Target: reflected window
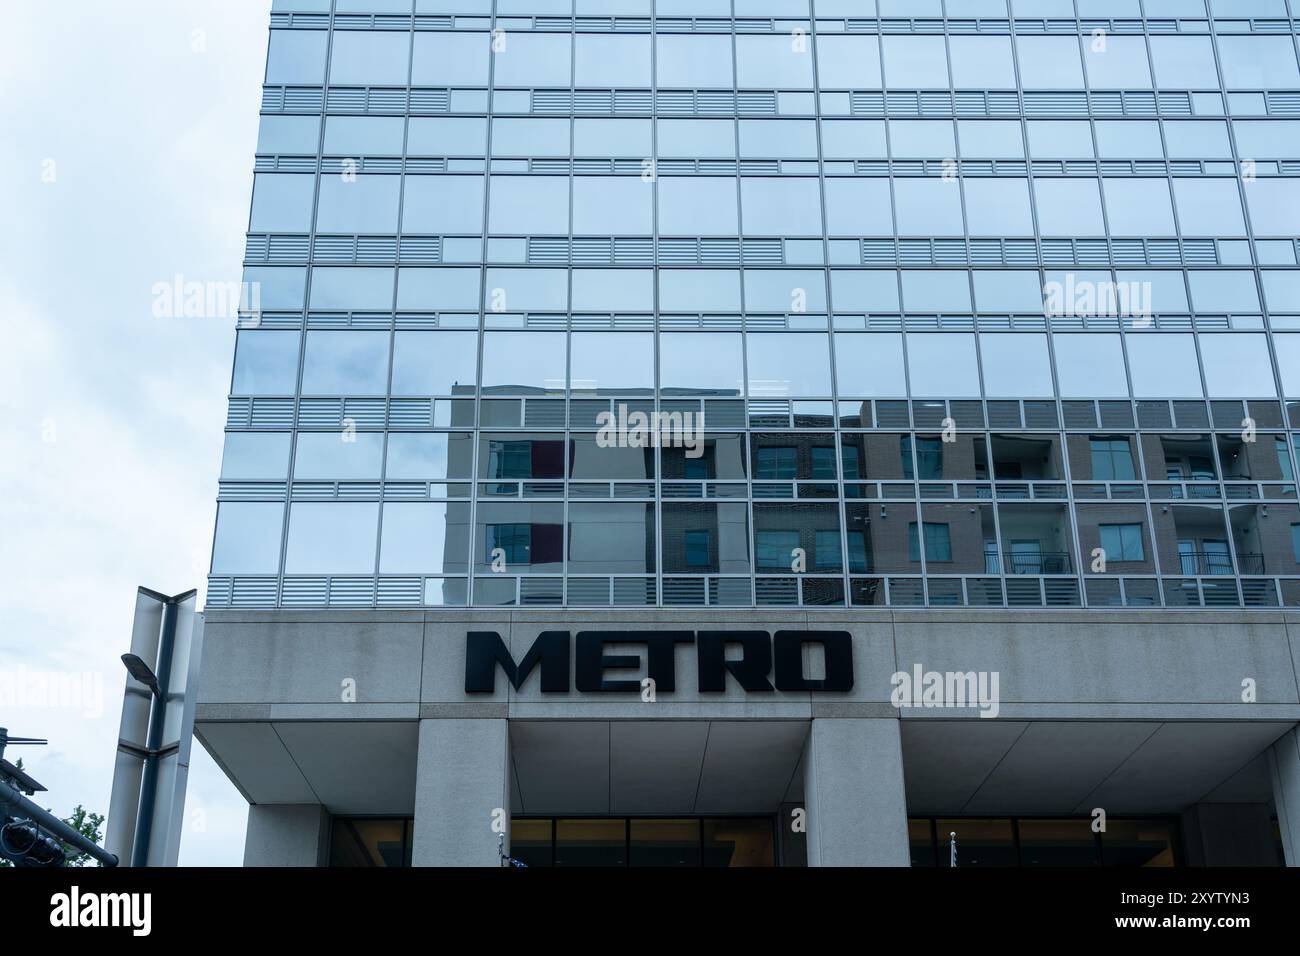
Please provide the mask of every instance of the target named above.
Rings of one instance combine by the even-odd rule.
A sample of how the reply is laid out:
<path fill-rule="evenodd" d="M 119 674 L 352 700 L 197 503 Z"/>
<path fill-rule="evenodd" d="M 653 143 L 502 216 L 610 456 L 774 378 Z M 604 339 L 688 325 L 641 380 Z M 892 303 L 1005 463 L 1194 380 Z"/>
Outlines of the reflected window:
<path fill-rule="evenodd" d="M 732 434 L 709 434 L 704 440 L 702 453 L 695 457 L 689 457 L 685 448 L 675 447 L 661 449 L 664 479 L 694 479 L 743 480 L 748 477 L 746 454 L 747 438 Z"/>
<path fill-rule="evenodd" d="M 703 573 L 750 574 L 748 506 L 743 503 L 666 503 L 662 507 L 663 564 L 665 573 Z"/>
<path fill-rule="evenodd" d="M 755 450 L 755 479 L 794 479 L 796 472 L 796 460 L 797 450 L 793 447 L 762 447 Z"/>
<path fill-rule="evenodd" d="M 907 479 L 940 480 L 943 476 L 944 448 L 942 439 L 930 438 L 916 438 L 916 463 L 914 468 L 913 461 L 913 438 L 909 434 L 900 437 L 900 460 L 903 477 Z"/>
<path fill-rule="evenodd" d="M 568 510 L 568 570 L 572 573 L 608 574 L 612 573 L 645 574 L 655 572 L 655 504 L 649 503 L 570 502 Z"/>
<path fill-rule="evenodd" d="M 475 563 L 478 568 L 485 570 L 492 568 L 494 558 L 505 560 L 507 571 L 515 572 L 523 570 L 557 572 L 563 568 L 564 537 L 563 504 L 558 502 L 500 502 L 480 500 L 477 506 L 476 520 L 478 525 Z"/>
<path fill-rule="evenodd" d="M 1099 524 L 1100 543 L 1107 561 L 1124 562 L 1145 562 L 1145 554 L 1143 542 L 1142 525 L 1134 522 L 1134 524 Z"/>
<path fill-rule="evenodd" d="M 1089 439 L 1091 455 L 1092 479 L 1102 481 L 1129 481 L 1137 479 L 1129 439 L 1122 437 L 1106 437 Z"/>
<path fill-rule="evenodd" d="M 798 558 L 807 572 L 836 572 L 842 568 L 842 547 L 840 543 L 839 508 L 830 504 L 764 504 L 754 504 L 756 562 L 760 571 L 793 571 Z M 802 549 L 802 556 L 795 552 Z"/>
<path fill-rule="evenodd" d="M 952 562 L 952 547 L 950 526 L 946 523 L 924 522 L 925 552 L 927 562 Z M 908 526 L 908 544 L 909 560 L 914 562 L 921 561 L 920 545 L 917 522 L 910 522 Z"/>

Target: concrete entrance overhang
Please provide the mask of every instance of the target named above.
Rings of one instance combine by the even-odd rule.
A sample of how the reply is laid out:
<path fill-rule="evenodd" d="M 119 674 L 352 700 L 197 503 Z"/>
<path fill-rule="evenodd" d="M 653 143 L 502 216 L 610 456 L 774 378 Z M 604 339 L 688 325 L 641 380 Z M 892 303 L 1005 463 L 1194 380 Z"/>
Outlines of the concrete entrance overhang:
<path fill-rule="evenodd" d="M 908 810 L 916 815 L 1078 815 L 1102 806 L 1110 813 L 1178 813 L 1197 803 L 1267 803 L 1272 793 L 1264 751 L 1293 725 L 1287 722 L 1209 721 L 1032 721 L 922 718 L 901 721 L 903 768 Z M 510 720 L 511 811 L 520 814 L 763 814 L 804 798 L 801 765 L 810 724 L 809 720 L 522 720 Z M 415 805 L 418 729 L 417 721 L 209 721 L 199 729 L 201 740 L 252 804 L 320 804 L 334 814 L 411 814 Z"/>
<path fill-rule="evenodd" d="M 904 720 L 901 727 L 905 786 L 910 814 L 1029 815 L 1086 815 L 1100 807 L 1112 814 L 1175 814 L 1198 802 L 1259 803 L 1269 802 L 1272 792 L 1264 751 L 1294 725 L 1290 722 L 1136 721 L 1077 721 L 947 720 L 926 718 Z"/>
<path fill-rule="evenodd" d="M 196 727 L 197 737 L 251 804 L 321 805 L 334 815 L 409 815 L 414 812 L 418 732 L 416 721 L 271 720 L 206 722 Z"/>

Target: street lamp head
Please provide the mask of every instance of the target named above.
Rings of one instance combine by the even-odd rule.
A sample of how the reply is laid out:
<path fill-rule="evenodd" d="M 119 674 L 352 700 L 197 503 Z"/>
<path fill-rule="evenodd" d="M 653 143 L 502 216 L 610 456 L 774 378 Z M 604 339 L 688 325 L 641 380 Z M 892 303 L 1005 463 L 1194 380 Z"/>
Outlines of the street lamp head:
<path fill-rule="evenodd" d="M 151 669 L 138 655 L 127 653 L 120 656 L 129 673 L 134 679 L 150 688 L 154 696 L 161 696 L 161 690 L 157 678 Z"/>

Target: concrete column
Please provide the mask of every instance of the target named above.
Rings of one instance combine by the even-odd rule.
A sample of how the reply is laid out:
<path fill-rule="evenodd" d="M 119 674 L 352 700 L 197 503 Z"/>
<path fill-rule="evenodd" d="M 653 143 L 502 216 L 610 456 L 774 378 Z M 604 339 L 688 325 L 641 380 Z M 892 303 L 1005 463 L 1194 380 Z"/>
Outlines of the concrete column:
<path fill-rule="evenodd" d="M 910 866 L 899 721 L 894 718 L 816 719 L 811 722 L 805 758 L 804 794 L 808 812 L 807 851 L 808 866 Z"/>
<path fill-rule="evenodd" d="M 508 781 L 509 768 L 508 721 L 504 719 L 426 719 L 420 720 L 413 843 L 413 866 L 499 866 L 498 835 L 493 829 L 494 810 L 503 813 L 508 828 L 510 809 Z M 509 834 L 507 829 L 505 848 L 509 849 Z"/>
<path fill-rule="evenodd" d="M 1272 745 L 1269 751 L 1269 762 L 1273 788 L 1273 796 L 1283 843 L 1287 867 L 1300 867 L 1300 728 L 1294 728 Z"/>
<path fill-rule="evenodd" d="M 316 867 L 325 865 L 329 817 L 321 805 L 286 805 L 256 804 L 249 807 L 243 865 L 266 867 Z"/>
<path fill-rule="evenodd" d="M 1187 865 L 1195 867 L 1268 867 L 1278 865 L 1268 805 L 1264 804 L 1201 803 L 1190 808 L 1182 815 L 1183 844 Z"/>

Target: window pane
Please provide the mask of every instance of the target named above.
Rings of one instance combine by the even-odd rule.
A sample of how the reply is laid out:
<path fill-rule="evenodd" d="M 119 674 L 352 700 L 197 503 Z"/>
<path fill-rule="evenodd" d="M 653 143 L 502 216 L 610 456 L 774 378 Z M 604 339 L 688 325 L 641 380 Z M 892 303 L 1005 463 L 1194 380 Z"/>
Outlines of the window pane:
<path fill-rule="evenodd" d="M 480 176 L 424 176 L 408 175 L 405 180 L 403 199 L 402 231 L 406 233 L 460 233 L 481 234 L 484 212 L 484 179 Z"/>
<path fill-rule="evenodd" d="M 573 332 L 571 343 L 571 387 L 576 390 L 595 391 L 599 393 L 650 393 L 654 387 L 654 333 L 608 332 Z"/>
<path fill-rule="evenodd" d="M 835 341 L 838 395 L 860 397 L 901 397 L 906 395 L 902 341 L 902 335 L 895 333 L 836 333 Z"/>
<path fill-rule="evenodd" d="M 368 432 L 331 431 L 327 432 L 302 432 L 298 434 L 294 467 L 294 480 L 378 480 L 381 474 L 384 440 L 384 433 Z"/>
<path fill-rule="evenodd" d="M 490 39 L 488 33 L 461 33 L 416 31 L 414 38 L 411 84 L 415 86 L 487 86 L 490 49 Z"/>
<path fill-rule="evenodd" d="M 745 235 L 802 236 L 820 235 L 822 230 L 820 192 L 818 180 L 801 178 L 771 179 L 741 178 L 741 191 L 744 231 Z"/>
<path fill-rule="evenodd" d="M 1126 336 L 1127 346 L 1135 396 L 1141 398 L 1186 398 L 1203 396 L 1193 336 L 1181 334 L 1137 334 Z"/>
<path fill-rule="evenodd" d="M 481 275 L 479 268 L 403 268 L 399 270 L 397 309 L 407 311 L 479 311 Z"/>
<path fill-rule="evenodd" d="M 605 36 L 594 34 L 580 33 L 576 36 L 575 59 L 575 84 L 580 87 L 638 87 L 647 88 L 651 86 L 651 39 L 649 35 Z"/>
<path fill-rule="evenodd" d="M 1243 235 L 1246 230 L 1236 183 L 1233 179 L 1181 179 L 1174 179 L 1175 194 L 1177 201 L 1180 222 L 1184 236 L 1206 236 Z"/>
<path fill-rule="evenodd" d="M 328 175 L 322 177 L 317 218 L 317 230 L 321 232 L 350 233 L 395 233 L 397 229 L 399 197 L 401 178 L 397 176 L 364 175 L 351 178 Z"/>
<path fill-rule="evenodd" d="M 285 480 L 287 473 L 291 435 L 287 432 L 226 432 L 220 476 L 221 481 L 272 480 Z"/>
<path fill-rule="evenodd" d="M 742 395 L 743 371 L 741 337 L 739 333 L 691 333 L 665 332 L 660 334 L 660 386 L 664 391 L 679 394 L 699 393 L 725 395 Z"/>
<path fill-rule="evenodd" d="M 291 505 L 285 569 L 285 574 L 370 574 L 374 573 L 378 511 L 378 503 L 346 502 L 296 502 Z"/>
<path fill-rule="evenodd" d="M 364 331 L 312 331 L 307 334 L 302 390 L 303 395 L 382 395 L 387 392 L 389 340 L 389 333 Z"/>
<path fill-rule="evenodd" d="M 925 89 L 946 88 L 950 86 L 944 37 L 886 35 L 881 38 L 886 86 L 892 89 Z"/>
<path fill-rule="evenodd" d="M 1023 89 L 1082 89 L 1084 85 L 1078 37 L 1037 37 L 1017 36 L 1015 40 Z"/>
<path fill-rule="evenodd" d="M 311 214 L 315 188 L 315 176 L 294 174 L 259 174 L 255 174 L 249 231 L 254 232 L 279 232 L 302 233 L 310 230 Z"/>
<path fill-rule="evenodd" d="M 392 381 L 392 395 L 473 395 L 477 372 L 478 334 L 472 331 L 426 331 L 416 332 L 400 331 L 395 333 Z"/>
<path fill-rule="evenodd" d="M 1090 179 L 1034 179 L 1034 187 L 1041 233 L 1045 236 L 1098 236 L 1105 235 L 1098 181 Z"/>
<path fill-rule="evenodd" d="M 297 390 L 299 333 L 295 331 L 263 330 L 239 330 L 237 340 L 231 395 L 293 395 Z"/>
<path fill-rule="evenodd" d="M 924 397 L 980 397 L 979 371 L 975 353 L 974 336 L 963 333 L 923 333 L 907 335 L 908 365 L 912 395 Z"/>
<path fill-rule="evenodd" d="M 278 570 L 284 504 L 277 502 L 221 502 L 218 507 L 213 553 L 212 574 L 276 574 Z"/>
<path fill-rule="evenodd" d="M 492 176 L 490 184 L 489 232 L 496 234 L 508 234 L 515 233 L 524 235 L 567 234 L 569 230 L 569 179 L 561 177 L 535 176 Z"/>
<path fill-rule="evenodd" d="M 882 178 L 827 178 L 825 182 L 826 222 L 828 234 L 834 236 L 885 236 L 893 234 L 889 181 Z"/>
<path fill-rule="evenodd" d="M 881 80 L 879 42 L 876 36 L 844 36 L 828 34 L 817 36 L 816 51 L 819 85 L 821 89 L 881 89 Z"/>
<path fill-rule="evenodd" d="M 1104 44 L 1084 43 L 1084 53 L 1088 84 L 1093 90 L 1150 89 L 1152 84 L 1146 49 L 1146 38 L 1107 35 Z"/>
<path fill-rule="evenodd" d="M 419 433 L 395 432 L 388 436 L 386 475 L 388 480 L 433 480 L 470 477 L 470 436 L 466 433 Z"/>
<path fill-rule="evenodd" d="M 818 333 L 751 333 L 747 336 L 749 392 L 755 398 L 793 395 L 826 396 L 831 395 L 828 343 L 826 335 Z"/>
<path fill-rule="evenodd" d="M 564 392 L 566 376 L 566 336 L 559 332 L 526 332 L 486 331 L 484 335 L 482 374 L 482 387 L 485 392 L 510 393 L 531 393 Z"/>
<path fill-rule="evenodd" d="M 694 236 L 715 235 L 736 235 L 738 228 L 736 184 L 734 178 L 708 177 L 691 178 L 663 177 L 658 182 L 659 228 L 661 234 Z"/>
<path fill-rule="evenodd" d="M 569 35 L 551 35 L 516 31 L 508 34 L 504 44 L 498 46 L 493 54 L 494 66 L 493 82 L 495 87 L 570 87 L 571 81 L 572 40 Z M 455 85 L 466 85 L 466 81 L 461 79 Z"/>
<path fill-rule="evenodd" d="M 404 503 L 386 502 L 383 507 L 383 525 L 381 541 L 380 574 L 462 573 L 467 569 L 469 505 L 461 503 Z"/>
<path fill-rule="evenodd" d="M 1016 89 L 1016 84 L 1010 39 L 1005 37 L 978 37 L 954 36 L 948 40 L 949 53 L 952 62 L 953 86 L 958 89 Z"/>
<path fill-rule="evenodd" d="M 602 235 L 618 235 L 651 234 L 653 218 L 653 184 L 636 177 L 576 177 L 573 182 L 573 234 Z"/>
<path fill-rule="evenodd" d="M 390 117 L 330 116 L 325 120 L 324 155 L 355 157 L 376 155 L 402 155 L 406 122 L 404 118 Z M 315 150 L 314 141 L 311 151 Z"/>
<path fill-rule="evenodd" d="M 407 81 L 408 59 L 412 35 L 408 32 L 384 31 L 351 31 L 336 29 L 333 35 L 330 70 L 330 85 L 381 86 L 405 86 Z"/>
<path fill-rule="evenodd" d="M 271 30 L 265 82 L 269 85 L 312 85 L 319 86 L 324 83 L 328 35 L 324 31 L 284 30 Z"/>
<path fill-rule="evenodd" d="M 568 511 L 568 570 L 572 573 L 608 574 L 613 573 L 646 574 L 655 571 L 655 507 L 653 503 L 593 503 L 571 502 Z"/>
<path fill-rule="evenodd" d="M 811 89 L 813 85 L 813 41 L 811 37 L 803 37 L 801 43 L 786 35 L 770 36 L 754 36 L 738 35 L 736 39 L 737 77 L 740 88 L 777 89 Z"/>
<path fill-rule="evenodd" d="M 674 35 L 659 35 L 656 44 L 657 82 L 660 87 L 675 88 L 733 88 L 731 37 L 723 35 L 679 36 Z"/>
<path fill-rule="evenodd" d="M 898 234 L 921 236 L 961 235 L 963 231 L 961 203 L 961 191 L 956 182 L 938 178 L 900 178 L 893 181 Z"/>

